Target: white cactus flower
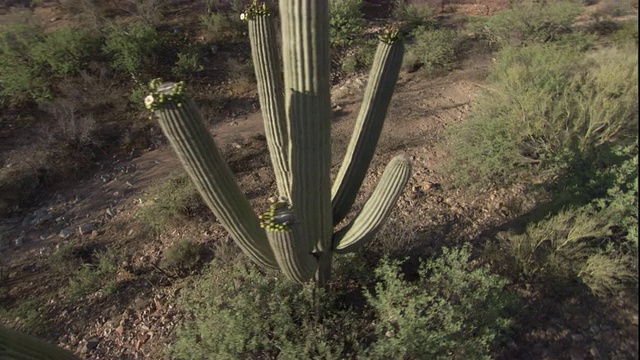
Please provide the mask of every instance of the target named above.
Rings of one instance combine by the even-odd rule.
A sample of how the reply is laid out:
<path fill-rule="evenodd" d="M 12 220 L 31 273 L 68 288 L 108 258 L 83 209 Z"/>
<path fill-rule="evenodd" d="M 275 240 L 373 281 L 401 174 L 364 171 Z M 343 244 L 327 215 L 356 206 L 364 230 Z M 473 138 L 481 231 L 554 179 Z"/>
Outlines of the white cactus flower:
<path fill-rule="evenodd" d="M 150 108 L 154 101 L 154 99 L 152 95 L 148 95 L 144 100 L 144 103 L 147 108 Z"/>

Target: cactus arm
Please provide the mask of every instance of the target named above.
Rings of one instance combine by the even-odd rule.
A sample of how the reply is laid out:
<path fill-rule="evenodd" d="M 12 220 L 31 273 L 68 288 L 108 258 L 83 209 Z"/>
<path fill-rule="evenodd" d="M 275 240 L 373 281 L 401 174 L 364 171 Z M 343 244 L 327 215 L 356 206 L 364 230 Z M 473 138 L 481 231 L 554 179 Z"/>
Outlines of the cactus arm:
<path fill-rule="evenodd" d="M 402 42 L 395 33 L 395 38 L 386 37 L 382 34 L 375 56 L 359 114 L 356 121 L 354 131 L 343 161 L 335 180 L 332 191 L 333 224 L 337 225 L 349 212 L 355 200 L 370 164 L 376 148 L 388 108 L 401 67 L 404 49 Z"/>
<path fill-rule="evenodd" d="M 266 136 L 279 194 L 288 198 L 291 198 L 290 187 L 290 182 L 288 138 L 284 102 L 284 88 L 281 70 L 281 66 L 276 39 L 275 20 L 265 3 L 258 4 L 254 2 L 246 9 L 245 14 L 248 21 L 249 35 L 260 103 L 263 117 Z"/>
<path fill-rule="evenodd" d="M 377 186 L 363 207 L 360 213 L 355 217 L 353 221 L 334 235 L 334 248 L 337 253 L 341 253 L 352 252 L 364 244 L 374 236 L 376 232 L 388 216 L 396 202 L 398 197 L 402 194 L 404 188 L 410 176 L 411 170 L 410 160 L 405 156 L 401 155 L 393 158 L 387 166 Z"/>
<path fill-rule="evenodd" d="M 280 269 L 285 275 L 289 279 L 299 283 L 303 283 L 309 281 L 315 273 L 318 266 L 318 261 L 308 248 L 304 248 L 304 243 L 299 241 L 304 235 L 300 231 L 300 224 L 295 220 L 294 213 L 287 202 L 280 201 L 272 205 L 264 214 L 260 216 L 261 221 L 261 225 L 266 231 L 268 239 Z"/>
<path fill-rule="evenodd" d="M 265 232 L 260 228 L 258 218 L 252 210 L 247 199 L 239 187 L 230 169 L 221 156 L 210 134 L 204 125 L 197 107 L 188 96 L 182 95 L 180 84 L 167 83 L 160 86 L 156 82 L 157 91 L 145 99 L 148 108 L 152 109 L 158 117 L 160 126 L 177 154 L 180 161 L 208 206 L 232 236 L 241 249 L 258 264 L 268 268 L 277 268 L 276 262 L 267 240 Z M 171 92 L 182 96 L 172 97 Z"/>
<path fill-rule="evenodd" d="M 327 0 L 279 0 L 279 6 L 282 34 L 283 62 L 285 89 L 285 97 L 290 145 L 289 153 L 292 179 L 291 198 L 293 209 L 305 235 L 300 241 L 307 241 L 309 246 L 315 247 L 316 254 L 319 258 L 321 269 L 327 269 L 325 265 L 330 259 L 332 227 L 330 188 L 330 173 L 331 151 L 330 133 L 329 50 L 329 17 Z"/>
<path fill-rule="evenodd" d="M 70 352 L 61 348 L 48 343 L 44 341 L 21 332 L 15 331 L 4 327 L 0 327 L 0 359 L 5 359 L 44 360 L 77 360 L 79 359 Z"/>

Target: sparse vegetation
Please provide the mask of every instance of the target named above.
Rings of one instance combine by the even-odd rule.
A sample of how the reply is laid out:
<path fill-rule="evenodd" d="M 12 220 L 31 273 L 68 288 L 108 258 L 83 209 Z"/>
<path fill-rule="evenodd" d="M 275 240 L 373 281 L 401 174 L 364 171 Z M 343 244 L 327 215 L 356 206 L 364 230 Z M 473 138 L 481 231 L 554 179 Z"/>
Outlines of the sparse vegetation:
<path fill-rule="evenodd" d="M 115 290 L 116 284 L 116 277 L 118 269 L 117 257 L 114 251 L 110 250 L 98 251 L 91 254 L 92 263 L 83 264 L 80 269 L 73 274 L 69 281 L 69 286 L 66 290 L 66 298 L 72 301 L 78 299 L 100 290 L 104 296 L 108 296 Z"/>
<path fill-rule="evenodd" d="M 195 269 L 200 264 L 202 249 L 201 245 L 192 240 L 186 239 L 181 239 L 164 251 L 162 259 L 160 263 L 160 267 L 181 273 L 187 273 Z"/>
<path fill-rule="evenodd" d="M 147 226 L 155 233 L 160 233 L 165 230 L 171 228 L 188 219 L 198 216 L 208 216 L 209 211 L 201 198 L 192 182 L 184 172 L 180 174 L 175 174 L 165 183 L 159 184 L 154 188 L 150 189 L 148 197 L 137 214 L 137 219 Z"/>

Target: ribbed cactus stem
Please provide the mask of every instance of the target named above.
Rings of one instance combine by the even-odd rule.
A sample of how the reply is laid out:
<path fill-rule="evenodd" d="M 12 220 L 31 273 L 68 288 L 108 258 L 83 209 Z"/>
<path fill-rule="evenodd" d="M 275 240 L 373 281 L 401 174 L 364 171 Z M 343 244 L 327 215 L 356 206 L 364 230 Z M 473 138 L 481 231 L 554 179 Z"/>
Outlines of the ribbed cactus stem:
<path fill-rule="evenodd" d="M 70 352 L 24 333 L 0 327 L 0 359 L 7 360 L 15 359 L 34 360 L 80 360 L 75 356 Z"/>
<path fill-rule="evenodd" d="M 242 250 L 258 264 L 268 268 L 277 268 L 275 258 L 270 248 L 264 230 L 260 228 L 258 219 L 251 208 L 248 200 L 239 187 L 231 170 L 222 158 L 193 101 L 181 91 L 180 84 L 167 83 L 158 86 L 156 91 L 145 100 L 148 107 L 155 111 L 162 129 L 178 156 L 180 161 L 206 203 L 219 220 L 229 232 Z"/>
<path fill-rule="evenodd" d="M 318 266 L 318 262 L 316 258 L 312 253 L 312 249 L 306 246 L 306 242 L 300 240 L 304 238 L 300 225 L 295 218 L 295 213 L 291 208 L 287 198 L 281 196 L 278 202 L 272 204 L 266 212 L 260 216 L 260 226 L 265 229 L 270 244 L 280 269 L 288 278 L 296 282 L 301 283 L 308 282 L 315 273 Z"/>
<path fill-rule="evenodd" d="M 291 202 L 306 239 L 316 252 L 322 265 L 330 259 L 328 253 L 331 249 L 332 221 L 330 191 L 330 164 L 331 160 L 329 70 L 329 17 L 327 0 L 279 0 L 279 6 L 282 35 L 285 99 L 288 123 L 290 147 L 289 153 L 292 179 Z"/>
<path fill-rule="evenodd" d="M 403 42 L 395 34 L 396 38 L 382 38 L 376 52 L 360 111 L 355 124 L 353 134 L 342 163 L 333 185 L 332 192 L 333 224 L 337 225 L 347 215 L 351 208 L 368 170 L 376 148 L 401 67 L 404 50 Z"/>
<path fill-rule="evenodd" d="M 350 224 L 334 235 L 334 247 L 336 252 L 341 253 L 350 252 L 355 250 L 364 244 L 373 237 L 390 213 L 398 198 L 402 193 L 411 173 L 411 164 L 409 158 L 403 155 L 394 157 L 386 167 L 378 184 L 368 200 L 366 202 L 361 211 Z"/>
<path fill-rule="evenodd" d="M 289 167 L 289 146 L 284 99 L 284 89 L 281 71 L 281 64 L 276 40 L 275 19 L 267 10 L 267 5 L 263 3 L 260 9 L 265 12 L 258 12 L 253 8 L 249 8 L 246 15 L 249 23 L 248 27 L 258 91 L 270 156 L 274 170 L 279 195 L 291 198 L 290 187 L 291 181 Z"/>

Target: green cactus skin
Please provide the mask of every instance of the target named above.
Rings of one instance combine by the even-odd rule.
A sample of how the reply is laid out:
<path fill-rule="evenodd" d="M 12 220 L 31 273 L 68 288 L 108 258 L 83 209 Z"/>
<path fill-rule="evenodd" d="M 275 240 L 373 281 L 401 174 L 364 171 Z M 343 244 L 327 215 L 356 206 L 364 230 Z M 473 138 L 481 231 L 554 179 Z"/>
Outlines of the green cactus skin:
<path fill-rule="evenodd" d="M 211 210 L 230 233 L 243 251 L 258 264 L 268 268 L 277 268 L 277 263 L 269 245 L 264 231 L 260 228 L 258 218 L 252 210 L 246 197 L 239 187 L 229 167 L 222 158 L 193 101 L 181 91 L 179 84 L 166 83 L 159 86 L 157 81 L 151 85 L 157 89 L 145 100 L 148 108 L 155 110 L 160 125 L 194 184 Z"/>
<path fill-rule="evenodd" d="M 393 208 L 398 198 L 402 193 L 411 173 L 411 166 L 410 159 L 402 155 L 393 158 L 386 167 L 378 184 L 360 212 L 349 225 L 334 234 L 334 250 L 338 253 L 343 253 L 355 251 L 361 246 L 373 237 Z"/>
<path fill-rule="evenodd" d="M 279 194 L 288 198 L 291 197 L 290 187 L 289 150 L 288 132 L 284 104 L 284 87 L 281 72 L 281 67 L 276 38 L 275 19 L 269 13 L 265 4 L 258 5 L 254 3 L 245 11 L 249 26 L 249 34 L 260 102 L 263 116 L 266 136 Z"/>
<path fill-rule="evenodd" d="M 329 17 L 327 0 L 279 0 L 279 6 L 282 35 L 282 45 L 285 92 L 285 103 L 289 128 L 291 179 L 291 203 L 305 235 L 308 246 L 314 247 L 320 263 L 317 279 L 329 277 L 324 270 L 329 267 L 331 254 L 332 220 L 330 190 L 331 141 L 330 136 L 330 111 L 331 107 L 329 85 Z"/>
<path fill-rule="evenodd" d="M 310 280 L 315 271 L 315 281 L 322 286 L 330 278 L 332 253 L 353 251 L 372 238 L 390 212 L 409 178 L 410 162 L 406 157 L 396 157 L 388 165 L 378 185 L 361 211 L 350 224 L 334 234 L 333 228 L 351 208 L 372 159 L 402 62 L 403 45 L 396 29 L 387 29 L 382 34 L 362 106 L 345 159 L 332 190 L 330 176 L 331 154 L 331 109 L 329 87 L 329 19 L 327 0 L 279 0 L 279 10 L 282 33 L 282 68 L 285 77 L 281 78 L 279 58 L 274 50 L 276 46 L 273 14 L 264 2 L 253 1 L 243 17 L 247 19 L 266 133 L 281 200 L 273 205 L 258 221 L 207 131 L 194 104 L 184 93 L 181 83 L 164 85 L 154 84 L 156 89 L 145 102 L 159 117 L 161 126 L 205 201 L 245 252 L 259 264 L 268 267 L 277 267 L 291 280 L 301 283 Z"/>
<path fill-rule="evenodd" d="M 70 352 L 24 333 L 0 327 L 0 359 L 7 360 L 78 360 L 80 359 Z"/>
<path fill-rule="evenodd" d="M 387 37 L 381 38 L 375 56 L 360 111 L 355 124 L 353 134 L 332 189 L 333 224 L 336 225 L 341 222 L 351 209 L 367 172 L 374 154 L 399 74 L 402 62 L 404 50 L 403 42 L 395 37 L 389 35 L 386 31 Z"/>

